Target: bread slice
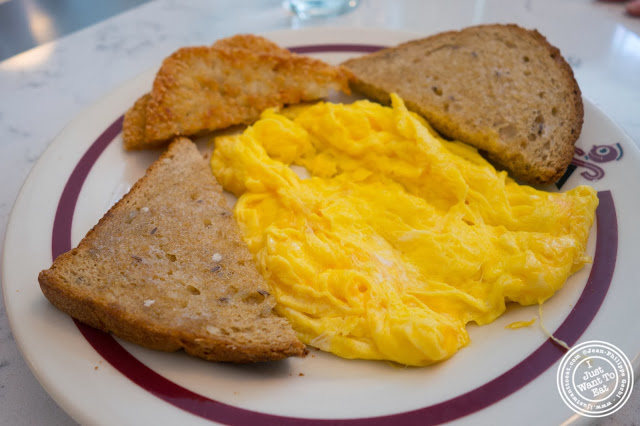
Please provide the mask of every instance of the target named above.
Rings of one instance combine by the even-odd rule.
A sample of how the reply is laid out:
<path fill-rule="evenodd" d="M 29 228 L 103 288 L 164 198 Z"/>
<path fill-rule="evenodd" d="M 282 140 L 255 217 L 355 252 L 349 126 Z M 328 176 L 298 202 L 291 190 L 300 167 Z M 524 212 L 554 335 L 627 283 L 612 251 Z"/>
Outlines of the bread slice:
<path fill-rule="evenodd" d="M 137 101 L 125 115 L 123 126 L 124 145 L 126 149 L 142 149 L 160 145 L 177 135 L 195 135 L 240 124 L 249 124 L 256 120 L 264 109 L 318 99 L 328 96 L 331 90 L 341 90 L 349 94 L 349 74 L 344 68 L 329 65 L 319 60 L 294 54 L 263 37 L 251 35 L 239 35 L 216 42 L 212 47 L 189 47 L 180 49 L 164 60 L 155 78 L 151 92 Z"/>
<path fill-rule="evenodd" d="M 353 89 L 383 103 L 389 102 L 389 93 L 394 92 L 404 99 L 407 107 L 423 116 L 445 137 L 462 141 L 478 148 L 496 165 L 509 171 L 513 177 L 529 184 L 546 184 L 554 182 L 562 176 L 573 157 L 574 145 L 580 134 L 583 121 L 583 107 L 581 93 L 570 67 L 557 48 L 553 46 L 536 30 L 527 30 L 515 25 L 496 25 L 472 26 L 460 31 L 445 32 L 349 60 L 342 64 L 355 74 Z"/>
<path fill-rule="evenodd" d="M 219 186 L 195 144 L 184 137 L 176 140 L 122 199 L 115 204 L 75 248 L 55 259 L 51 268 L 40 273 L 39 280 L 42 291 L 52 304 L 84 323 L 146 347 L 166 351 L 185 350 L 189 354 L 209 360 L 241 363 L 274 360 L 305 353 L 305 349 L 286 320 L 271 312 L 276 303 L 265 281 L 258 271 Z"/>

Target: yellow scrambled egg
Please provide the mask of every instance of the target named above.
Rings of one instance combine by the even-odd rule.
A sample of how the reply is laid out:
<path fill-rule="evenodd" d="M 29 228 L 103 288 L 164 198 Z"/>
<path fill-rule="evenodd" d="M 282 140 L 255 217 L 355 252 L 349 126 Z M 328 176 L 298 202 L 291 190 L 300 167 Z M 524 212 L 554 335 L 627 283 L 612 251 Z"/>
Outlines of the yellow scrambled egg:
<path fill-rule="evenodd" d="M 470 341 L 464 325 L 472 321 L 480 325 L 490 323 L 504 312 L 506 300 L 528 305 L 543 302 L 561 288 L 568 276 L 591 260 L 584 252 L 598 201 L 594 189 L 582 185 L 563 194 L 545 192 L 515 183 L 505 172 L 498 172 L 471 147 L 439 138 L 422 119 L 407 111 L 401 99 L 393 95 L 392 108 L 361 100 L 350 105 L 323 103 L 278 112 L 269 110 L 242 134 L 217 138 L 211 164 L 215 175 L 224 188 L 239 197 L 234 213 L 245 239 L 278 302 L 277 312 L 289 319 L 303 342 L 346 358 L 382 359 L 419 367 L 448 358 Z M 312 177 L 301 179 L 289 166 L 303 166 Z"/>

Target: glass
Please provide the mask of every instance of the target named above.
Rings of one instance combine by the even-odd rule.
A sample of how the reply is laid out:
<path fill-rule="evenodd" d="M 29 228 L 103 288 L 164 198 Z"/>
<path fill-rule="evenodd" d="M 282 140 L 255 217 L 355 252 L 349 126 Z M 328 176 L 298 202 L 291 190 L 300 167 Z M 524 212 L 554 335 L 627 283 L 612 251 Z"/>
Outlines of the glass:
<path fill-rule="evenodd" d="M 306 19 L 310 18 L 336 16 L 347 12 L 355 8 L 358 4 L 359 0 L 288 0 L 284 3 L 295 15 L 302 19 Z"/>

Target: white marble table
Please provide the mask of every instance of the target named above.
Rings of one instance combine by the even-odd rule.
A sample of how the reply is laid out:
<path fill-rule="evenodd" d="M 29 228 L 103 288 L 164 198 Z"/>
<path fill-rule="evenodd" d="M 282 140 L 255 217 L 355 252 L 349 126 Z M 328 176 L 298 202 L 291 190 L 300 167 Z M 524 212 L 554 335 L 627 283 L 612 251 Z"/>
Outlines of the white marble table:
<path fill-rule="evenodd" d="M 243 32 L 255 33 L 309 26 L 386 28 L 410 30 L 426 34 L 486 22 L 515 22 L 525 27 L 536 28 L 561 50 L 571 64 L 584 95 L 614 119 L 636 143 L 640 144 L 640 19 L 626 16 L 622 5 L 595 2 L 591 0 L 488 0 L 447 2 L 419 0 L 388 1 L 380 0 L 362 0 L 356 11 L 344 16 L 305 23 L 291 16 L 282 8 L 280 0 L 192 0 L 188 1 L 158 0 L 55 41 L 0 62 L 0 224 L 0 240 L 4 240 L 9 213 L 23 181 L 45 148 L 67 123 L 82 110 L 125 82 L 153 66 L 178 47 L 197 44 L 207 44 L 221 37 Z M 45 392 L 28 368 L 15 344 L 4 309 L 4 303 L 0 303 L 0 425 L 66 425 L 75 423 Z M 638 424 L 640 420 L 640 388 L 637 384 L 632 398 L 622 410 L 601 422 L 605 424 Z"/>

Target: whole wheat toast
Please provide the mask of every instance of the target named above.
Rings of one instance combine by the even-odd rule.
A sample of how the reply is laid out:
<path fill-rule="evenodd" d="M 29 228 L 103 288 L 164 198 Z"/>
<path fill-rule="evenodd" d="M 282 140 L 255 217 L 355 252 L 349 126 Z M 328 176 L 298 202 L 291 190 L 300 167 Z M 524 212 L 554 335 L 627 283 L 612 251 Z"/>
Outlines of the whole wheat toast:
<path fill-rule="evenodd" d="M 280 359 L 305 353 L 305 347 L 297 338 L 288 322 L 272 312 L 275 302 L 266 282 L 258 271 L 219 186 L 195 144 L 185 138 L 178 138 L 122 199 L 108 211 L 95 227 L 89 231 L 76 248 L 59 256 L 50 268 L 41 272 L 38 279 L 43 292 L 52 304 L 82 322 L 143 346 L 164 351 L 184 350 L 190 354 L 209 360 L 242 363 Z"/>
<path fill-rule="evenodd" d="M 435 129 L 446 137 L 462 141 L 478 148 L 496 165 L 507 170 L 515 178 L 530 184 L 549 184 L 561 177 L 572 160 L 575 143 L 580 134 L 583 121 L 583 106 L 580 90 L 570 67 L 557 48 L 553 46 L 537 31 L 524 29 L 515 25 L 496 25 L 473 26 L 459 31 L 444 32 L 348 60 L 342 64 L 354 73 L 353 89 L 383 103 L 389 103 L 389 94 L 393 92 L 403 98 L 408 108 L 424 116 Z"/>
<path fill-rule="evenodd" d="M 172 137 L 179 135 L 195 135 L 240 124 L 249 124 L 256 120 L 264 109 L 318 99 L 328 96 L 331 90 L 340 90 L 348 94 L 350 73 L 340 66 L 331 66 L 319 60 L 294 54 L 263 37 L 252 35 L 237 35 L 220 40 L 210 47 L 187 47 L 178 50 L 164 60 L 155 78 L 151 92 L 141 97 L 126 113 L 123 126 L 124 145 L 126 149 L 143 149 L 163 144 Z"/>

